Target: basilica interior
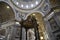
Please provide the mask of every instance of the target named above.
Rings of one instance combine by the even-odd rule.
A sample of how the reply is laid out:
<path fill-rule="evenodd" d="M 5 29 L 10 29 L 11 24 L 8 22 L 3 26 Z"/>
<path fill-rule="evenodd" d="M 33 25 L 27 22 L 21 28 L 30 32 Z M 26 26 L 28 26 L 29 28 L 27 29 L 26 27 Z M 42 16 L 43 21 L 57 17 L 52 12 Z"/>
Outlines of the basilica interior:
<path fill-rule="evenodd" d="M 60 0 L 0 0 L 0 40 L 60 40 Z"/>

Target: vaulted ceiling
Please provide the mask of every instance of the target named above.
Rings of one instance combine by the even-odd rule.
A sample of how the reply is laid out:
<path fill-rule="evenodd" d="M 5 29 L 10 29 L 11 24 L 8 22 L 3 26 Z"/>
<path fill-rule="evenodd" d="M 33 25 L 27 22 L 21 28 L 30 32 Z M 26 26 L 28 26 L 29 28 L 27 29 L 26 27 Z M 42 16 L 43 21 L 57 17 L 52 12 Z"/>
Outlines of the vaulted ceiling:
<path fill-rule="evenodd" d="M 14 13 L 10 6 L 7 4 L 3 2 L 0 2 L 0 23 L 5 22 L 12 19 L 13 17 L 14 19 Z"/>

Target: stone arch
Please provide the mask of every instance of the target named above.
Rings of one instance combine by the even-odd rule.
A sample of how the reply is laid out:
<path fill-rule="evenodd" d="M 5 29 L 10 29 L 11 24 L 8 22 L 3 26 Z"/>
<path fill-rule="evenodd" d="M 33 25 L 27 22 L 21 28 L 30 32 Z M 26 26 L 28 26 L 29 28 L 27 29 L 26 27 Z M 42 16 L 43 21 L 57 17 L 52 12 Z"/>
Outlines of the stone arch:
<path fill-rule="evenodd" d="M 33 13 L 37 12 L 38 13 L 43 16 L 45 16 L 44 13 L 43 13 L 40 11 L 34 11 L 29 13 L 28 13 L 25 19 L 27 19 L 27 17 Z"/>
<path fill-rule="evenodd" d="M 44 37 L 45 28 L 44 25 L 45 27 L 44 22 L 43 16 L 45 16 L 40 12 L 32 12 L 26 17 L 28 17 L 33 14 L 36 14 L 32 16 L 36 16 L 35 17 L 37 21 L 37 24 L 39 24 L 38 29 L 40 37 L 43 36 Z"/>
<path fill-rule="evenodd" d="M 6 22 L 10 20 L 15 19 L 15 14 L 13 8 L 7 3 L 3 1 L 0 1 L 0 19 L 1 23 Z"/>

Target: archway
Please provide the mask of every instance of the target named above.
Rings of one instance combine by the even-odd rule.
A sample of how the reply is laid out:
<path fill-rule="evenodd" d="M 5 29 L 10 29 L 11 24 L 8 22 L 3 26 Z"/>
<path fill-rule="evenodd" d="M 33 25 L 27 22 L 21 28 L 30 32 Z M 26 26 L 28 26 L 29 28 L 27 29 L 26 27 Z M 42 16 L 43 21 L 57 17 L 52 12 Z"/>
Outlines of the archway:
<path fill-rule="evenodd" d="M 0 23 L 6 22 L 10 20 L 14 19 L 15 15 L 13 10 L 10 5 L 6 3 L 1 1 L 0 4 Z"/>
<path fill-rule="evenodd" d="M 37 22 L 38 26 L 36 27 L 38 29 L 37 31 L 40 33 L 38 34 L 40 37 L 39 37 L 41 40 L 46 40 L 44 39 L 44 32 L 45 32 L 44 21 L 42 14 L 38 12 L 34 12 L 30 14 L 30 15 L 27 17 L 28 20 L 31 17 L 31 18 L 35 18 Z M 34 22 L 34 21 L 33 21 Z M 35 23 L 36 23 L 36 22 Z M 35 24 L 36 25 L 36 24 Z M 30 29 L 29 30 L 30 30 Z M 29 32 L 29 31 L 28 31 Z M 38 40 L 39 40 L 39 39 Z"/>
<path fill-rule="evenodd" d="M 11 25 L 9 24 L 13 24 L 10 22 L 13 22 L 11 21 L 15 19 L 15 15 L 13 10 L 10 5 L 2 1 L 0 1 L 0 35 L 1 39 L 0 40 L 5 40 L 6 39 L 7 40 L 6 36 L 9 34 L 6 34 L 6 32 L 8 28 L 7 27 Z M 10 31 L 9 30 L 9 32 L 10 32 Z M 8 33 L 8 32 L 7 31 L 7 33 Z"/>

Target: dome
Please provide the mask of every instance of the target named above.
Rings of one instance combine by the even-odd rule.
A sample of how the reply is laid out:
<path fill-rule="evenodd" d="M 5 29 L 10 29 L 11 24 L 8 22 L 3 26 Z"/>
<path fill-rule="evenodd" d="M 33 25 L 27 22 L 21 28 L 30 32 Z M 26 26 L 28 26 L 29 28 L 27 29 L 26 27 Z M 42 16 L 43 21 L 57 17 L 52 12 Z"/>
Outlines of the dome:
<path fill-rule="evenodd" d="M 11 0 L 11 1 L 13 4 L 14 5 L 20 9 L 26 10 L 27 9 L 33 9 L 39 6 L 43 0 Z"/>

